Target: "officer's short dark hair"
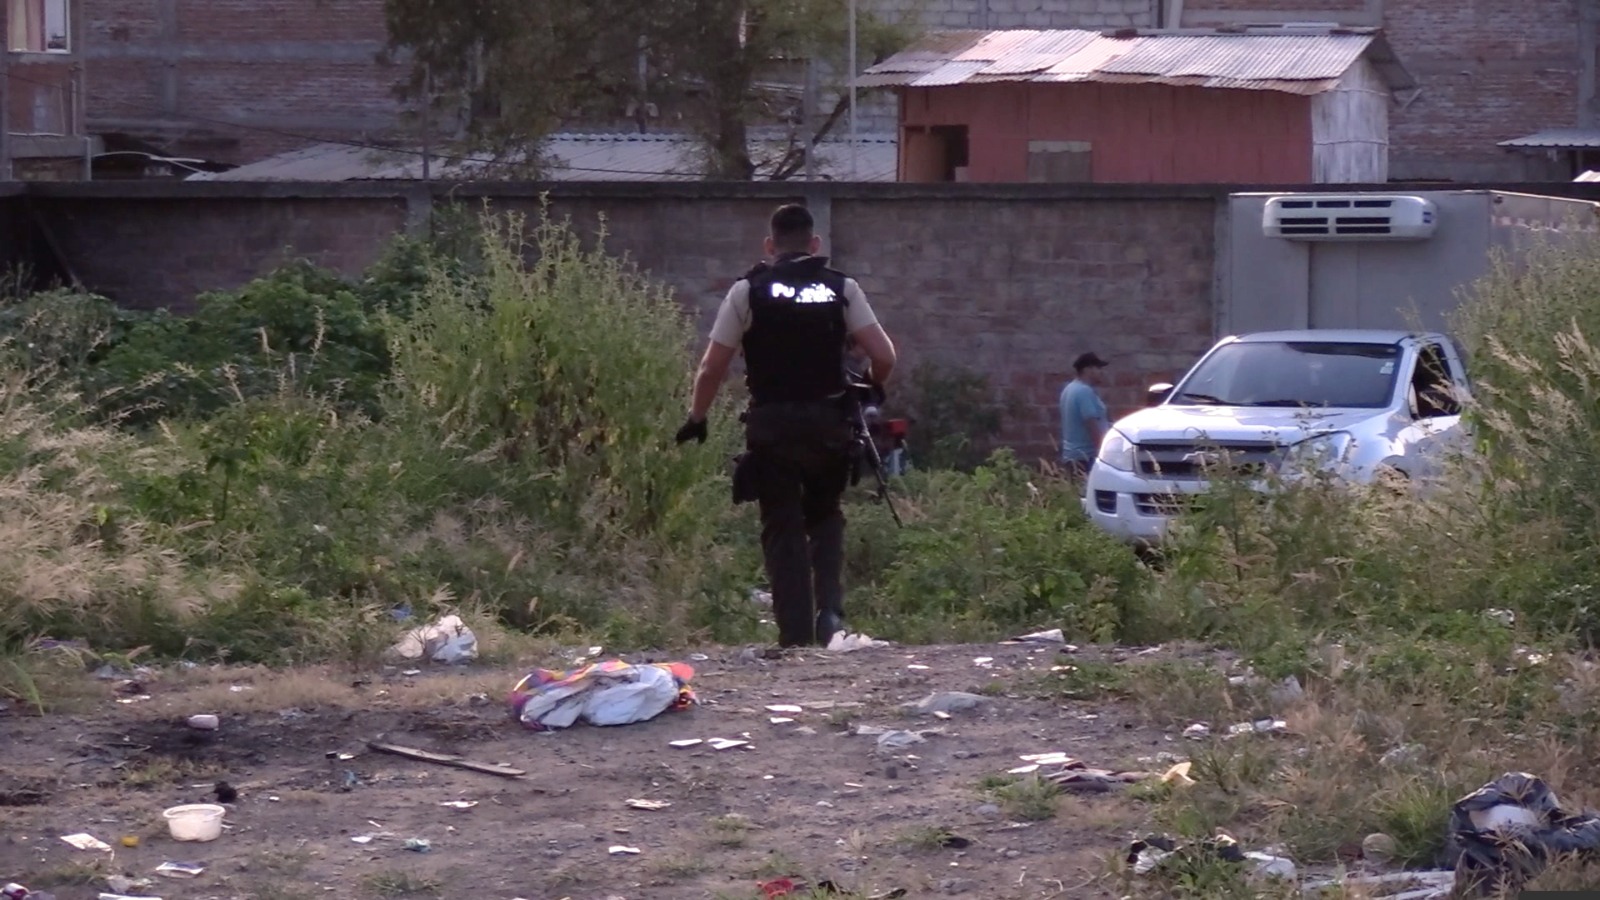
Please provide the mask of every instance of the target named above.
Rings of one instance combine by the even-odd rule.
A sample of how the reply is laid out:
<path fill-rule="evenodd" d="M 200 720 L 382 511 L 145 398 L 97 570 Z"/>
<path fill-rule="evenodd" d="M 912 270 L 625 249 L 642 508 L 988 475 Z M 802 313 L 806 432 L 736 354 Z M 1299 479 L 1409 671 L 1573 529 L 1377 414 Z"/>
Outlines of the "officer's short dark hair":
<path fill-rule="evenodd" d="M 806 250 L 814 233 L 814 220 L 812 215 L 803 204 L 785 204 L 777 209 L 772 215 L 770 221 L 770 235 L 776 248 L 786 251 Z"/>

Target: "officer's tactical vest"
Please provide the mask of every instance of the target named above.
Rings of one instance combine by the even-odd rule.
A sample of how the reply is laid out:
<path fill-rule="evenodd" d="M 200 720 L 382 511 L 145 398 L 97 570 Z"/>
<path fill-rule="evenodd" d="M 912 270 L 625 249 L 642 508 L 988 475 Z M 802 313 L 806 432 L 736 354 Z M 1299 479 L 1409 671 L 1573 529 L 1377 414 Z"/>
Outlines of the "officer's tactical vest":
<path fill-rule="evenodd" d="M 826 266 L 827 257 L 789 254 L 778 258 L 772 266 L 760 265 L 748 274 L 751 324 L 743 339 L 747 385 L 754 405 L 781 402 L 811 402 L 834 397 L 845 390 L 844 367 L 846 276 Z"/>

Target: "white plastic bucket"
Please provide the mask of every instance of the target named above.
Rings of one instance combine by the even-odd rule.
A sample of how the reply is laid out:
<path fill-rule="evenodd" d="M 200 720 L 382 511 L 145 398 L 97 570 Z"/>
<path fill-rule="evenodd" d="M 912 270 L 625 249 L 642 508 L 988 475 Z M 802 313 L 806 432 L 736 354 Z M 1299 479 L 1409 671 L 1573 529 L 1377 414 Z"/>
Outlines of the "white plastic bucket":
<path fill-rule="evenodd" d="M 219 837 L 222 831 L 222 820 L 225 810 L 223 806 L 212 804 L 188 804 L 166 809 L 163 814 L 172 837 L 178 841 L 192 841 L 205 842 L 214 840 Z"/>

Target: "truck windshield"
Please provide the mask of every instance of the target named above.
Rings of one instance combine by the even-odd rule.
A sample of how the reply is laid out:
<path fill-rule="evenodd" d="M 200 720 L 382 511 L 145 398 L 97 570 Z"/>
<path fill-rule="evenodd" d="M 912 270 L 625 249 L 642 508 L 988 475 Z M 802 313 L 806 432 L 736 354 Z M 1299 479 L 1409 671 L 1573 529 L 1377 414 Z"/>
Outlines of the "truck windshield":
<path fill-rule="evenodd" d="M 1315 342 L 1239 342 L 1220 347 L 1195 370 L 1168 402 L 1172 405 L 1218 405 L 1248 407 L 1301 407 L 1384 408 L 1392 398 L 1401 351 L 1395 344 Z"/>

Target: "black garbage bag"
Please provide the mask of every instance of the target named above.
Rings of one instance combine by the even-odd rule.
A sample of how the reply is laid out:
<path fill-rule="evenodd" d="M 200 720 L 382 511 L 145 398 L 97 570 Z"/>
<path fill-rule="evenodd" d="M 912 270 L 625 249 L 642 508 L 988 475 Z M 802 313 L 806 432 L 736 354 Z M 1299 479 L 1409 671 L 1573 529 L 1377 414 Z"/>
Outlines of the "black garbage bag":
<path fill-rule="evenodd" d="M 1457 895 L 1485 894 L 1518 889 L 1541 871 L 1554 859 L 1569 855 L 1600 856 L 1600 816 L 1590 810 L 1577 814 L 1564 810 L 1554 792 L 1541 778 L 1525 773 L 1507 773 L 1457 801 L 1452 807 L 1446 851 L 1446 864 L 1455 869 Z"/>

